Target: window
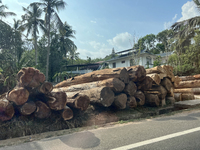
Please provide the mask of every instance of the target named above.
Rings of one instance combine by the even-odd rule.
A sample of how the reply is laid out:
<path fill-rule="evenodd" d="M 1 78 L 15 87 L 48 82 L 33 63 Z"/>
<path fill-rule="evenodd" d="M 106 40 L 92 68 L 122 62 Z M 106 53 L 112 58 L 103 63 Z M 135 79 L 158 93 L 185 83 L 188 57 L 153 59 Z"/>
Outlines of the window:
<path fill-rule="evenodd" d="M 116 68 L 116 63 L 113 63 L 113 68 Z"/>
<path fill-rule="evenodd" d="M 125 63 L 125 61 L 120 62 L 123 63 Z"/>

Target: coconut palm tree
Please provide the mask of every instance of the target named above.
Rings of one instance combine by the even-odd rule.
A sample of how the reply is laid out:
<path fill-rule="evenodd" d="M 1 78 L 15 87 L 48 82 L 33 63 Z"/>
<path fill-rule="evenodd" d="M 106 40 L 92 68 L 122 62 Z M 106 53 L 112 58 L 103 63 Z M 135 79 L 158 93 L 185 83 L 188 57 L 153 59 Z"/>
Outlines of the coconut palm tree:
<path fill-rule="evenodd" d="M 2 18 L 5 18 L 9 16 L 16 16 L 16 14 L 12 12 L 7 12 L 4 10 L 9 8 L 5 5 L 0 5 L 0 18 L 2 21 Z M 1 0 L 0 2 L 1 4 Z"/>
<path fill-rule="evenodd" d="M 62 0 L 39 0 L 42 2 L 37 4 L 39 4 L 39 5 L 43 7 L 43 11 L 45 12 L 45 21 L 47 32 L 46 31 L 48 40 L 47 52 L 47 56 L 46 73 L 46 80 L 48 80 L 49 63 L 50 46 L 50 31 L 52 19 L 54 19 L 54 21 L 57 25 L 59 27 L 63 26 L 63 24 L 57 13 L 60 9 L 64 9 L 66 5 L 66 3 Z"/>
<path fill-rule="evenodd" d="M 40 9 L 38 4 L 36 3 L 32 3 L 31 5 L 26 8 L 23 7 L 23 9 L 26 13 L 26 14 L 22 16 L 23 21 L 24 23 L 21 27 L 22 30 L 26 30 L 27 31 L 27 35 L 25 36 L 29 36 L 30 32 L 31 33 L 34 40 L 35 57 L 35 65 L 37 65 L 37 34 L 39 34 L 39 32 L 38 28 L 42 29 L 45 32 L 44 22 L 45 21 L 40 18 L 42 14 L 42 9 Z"/>

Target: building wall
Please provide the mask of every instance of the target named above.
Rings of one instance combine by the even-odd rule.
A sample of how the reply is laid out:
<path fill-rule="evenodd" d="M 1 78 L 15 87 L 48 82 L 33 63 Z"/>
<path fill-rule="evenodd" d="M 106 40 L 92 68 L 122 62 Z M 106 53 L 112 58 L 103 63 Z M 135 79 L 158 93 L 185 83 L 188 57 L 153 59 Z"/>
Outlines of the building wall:
<path fill-rule="evenodd" d="M 116 63 L 116 68 L 119 67 L 129 67 L 130 65 L 130 58 L 123 58 L 125 59 L 121 59 L 109 62 L 109 68 L 113 68 L 113 63 Z M 123 64 L 122 61 L 125 61 Z"/>

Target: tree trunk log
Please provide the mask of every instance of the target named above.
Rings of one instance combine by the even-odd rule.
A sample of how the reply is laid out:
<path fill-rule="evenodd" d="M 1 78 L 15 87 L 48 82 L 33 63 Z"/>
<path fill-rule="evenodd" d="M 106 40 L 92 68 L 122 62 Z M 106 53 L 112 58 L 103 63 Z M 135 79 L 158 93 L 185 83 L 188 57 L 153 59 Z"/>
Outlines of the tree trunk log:
<path fill-rule="evenodd" d="M 159 73 L 157 74 L 164 73 L 165 74 L 166 73 L 165 69 L 160 66 L 157 66 L 152 68 L 146 69 L 146 74 Z"/>
<path fill-rule="evenodd" d="M 192 76 L 196 79 L 200 79 L 200 74 L 198 74 L 196 75 Z"/>
<path fill-rule="evenodd" d="M 136 94 L 137 88 L 136 84 L 132 81 L 131 81 L 125 86 L 124 91 L 125 93 L 130 96 L 134 96 L 135 92 Z"/>
<path fill-rule="evenodd" d="M 151 74 L 147 74 L 147 76 L 151 77 L 153 79 L 153 83 L 157 84 L 158 86 L 160 84 L 161 80 L 159 75 L 155 73 Z"/>
<path fill-rule="evenodd" d="M 178 87 L 176 88 L 193 88 L 200 87 L 200 80 L 193 80 L 189 81 L 182 81 L 180 82 Z"/>
<path fill-rule="evenodd" d="M 176 89 L 179 85 L 181 80 L 178 76 L 175 76 L 175 80 L 173 84 Z"/>
<path fill-rule="evenodd" d="M 136 99 L 138 107 L 139 106 L 141 106 L 145 104 L 145 96 L 143 92 L 142 91 L 137 91 L 134 95 L 135 99 Z"/>
<path fill-rule="evenodd" d="M 29 101 L 29 100 L 21 106 L 19 108 L 19 112 L 23 115 L 29 115 L 33 113 L 36 109 L 36 105 L 33 101 Z"/>
<path fill-rule="evenodd" d="M 9 101 L 13 101 L 16 105 L 22 105 L 28 100 L 29 94 L 29 93 L 25 88 L 21 87 L 19 88 L 11 90 L 13 91 L 8 92 L 7 97 L 7 98 Z"/>
<path fill-rule="evenodd" d="M 136 84 L 139 90 L 145 91 L 151 89 L 152 87 L 153 79 L 150 77 L 148 76 L 144 78 L 146 79 L 142 80 L 144 81 L 138 82 Z"/>
<path fill-rule="evenodd" d="M 125 82 L 127 82 L 129 79 L 129 74 L 126 70 L 125 68 L 114 68 L 112 69 L 106 69 L 94 71 L 90 73 L 82 74 L 84 75 L 77 76 L 73 78 L 68 79 L 62 82 L 61 82 L 54 86 L 56 88 L 61 87 L 65 87 L 78 84 L 86 83 L 90 82 L 103 80 L 111 78 L 118 78 Z"/>
<path fill-rule="evenodd" d="M 49 82 L 45 82 L 39 87 L 38 91 L 41 93 L 45 94 L 49 94 L 53 89 L 53 85 Z"/>
<path fill-rule="evenodd" d="M 4 98 L 0 100 L 0 120 L 2 121 L 6 121 L 12 119 L 12 118 L 14 115 L 15 111 L 13 105 L 6 99 Z"/>
<path fill-rule="evenodd" d="M 195 93 L 182 93 L 182 101 L 187 100 L 194 100 L 195 99 L 194 94 Z"/>
<path fill-rule="evenodd" d="M 166 92 L 170 93 L 173 97 L 174 89 L 172 82 L 169 80 L 171 79 L 165 78 L 161 81 L 161 85 L 168 91 Z"/>
<path fill-rule="evenodd" d="M 167 74 L 163 73 L 160 73 L 158 74 L 161 80 L 166 77 L 167 77 Z"/>
<path fill-rule="evenodd" d="M 152 94 L 146 94 L 145 96 L 145 100 L 146 102 L 144 103 L 150 106 L 157 107 L 160 105 L 160 98 L 159 100 L 158 95 Z"/>
<path fill-rule="evenodd" d="M 156 85 L 152 86 L 152 88 L 148 91 L 147 92 L 147 93 L 152 94 L 157 94 L 160 100 L 164 99 L 166 97 L 167 93 L 167 91 L 163 86 L 159 85 Z"/>
<path fill-rule="evenodd" d="M 180 77 L 180 81 L 186 81 L 195 80 L 195 77 L 193 76 L 180 76 L 179 79 Z"/>
<path fill-rule="evenodd" d="M 44 103 L 41 101 L 37 101 L 36 104 L 36 111 L 34 112 L 34 116 L 37 118 L 42 119 L 47 118 L 51 115 L 51 111 L 49 107 Z"/>
<path fill-rule="evenodd" d="M 128 70 L 130 80 L 135 82 L 136 81 L 141 81 L 145 79 L 146 75 L 146 71 L 144 67 L 139 65 L 135 65 L 137 66 L 133 66 L 127 67 L 127 72 Z"/>
<path fill-rule="evenodd" d="M 62 118 L 66 121 L 67 120 L 69 120 L 73 118 L 73 112 L 68 106 L 64 106 L 66 107 L 62 110 L 61 109 L 61 114 Z"/>
<path fill-rule="evenodd" d="M 91 82 L 82 84 L 73 85 L 68 87 L 54 88 L 53 91 L 59 91 L 61 90 L 65 92 L 75 92 L 83 90 L 93 89 L 92 88 L 104 86 L 109 87 L 116 93 L 119 93 L 123 91 L 125 87 L 125 83 L 120 80 L 117 78 L 111 78 L 109 79 L 108 79 L 100 81 Z"/>
<path fill-rule="evenodd" d="M 182 93 L 174 93 L 175 102 L 176 101 L 182 101 Z"/>
<path fill-rule="evenodd" d="M 127 99 L 127 95 L 123 93 L 120 94 L 115 96 L 114 101 L 112 105 L 116 107 L 118 109 L 125 109 L 126 107 Z"/>
<path fill-rule="evenodd" d="M 183 88 L 181 89 L 174 89 L 174 93 L 190 93 L 199 94 L 200 92 L 200 88 Z"/>
<path fill-rule="evenodd" d="M 194 95 L 195 99 L 200 99 L 200 95 Z"/>
<path fill-rule="evenodd" d="M 87 95 L 83 95 L 78 93 L 72 97 L 68 97 L 67 101 L 67 105 L 74 108 L 79 109 L 83 111 L 85 111 L 88 107 L 90 103 L 90 100 L 88 96 Z"/>
<path fill-rule="evenodd" d="M 127 108 L 133 108 L 137 107 L 137 102 L 135 97 L 134 96 L 131 96 L 127 97 Z"/>

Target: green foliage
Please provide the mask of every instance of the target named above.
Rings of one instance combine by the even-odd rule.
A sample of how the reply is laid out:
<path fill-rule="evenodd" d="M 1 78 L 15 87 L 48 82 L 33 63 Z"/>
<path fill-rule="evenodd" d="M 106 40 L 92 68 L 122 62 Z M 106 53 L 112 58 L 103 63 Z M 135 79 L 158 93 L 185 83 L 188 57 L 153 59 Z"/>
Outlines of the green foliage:
<path fill-rule="evenodd" d="M 161 56 L 157 56 L 154 62 L 153 63 L 153 67 L 158 66 L 160 66 L 162 61 L 161 60 Z"/>

